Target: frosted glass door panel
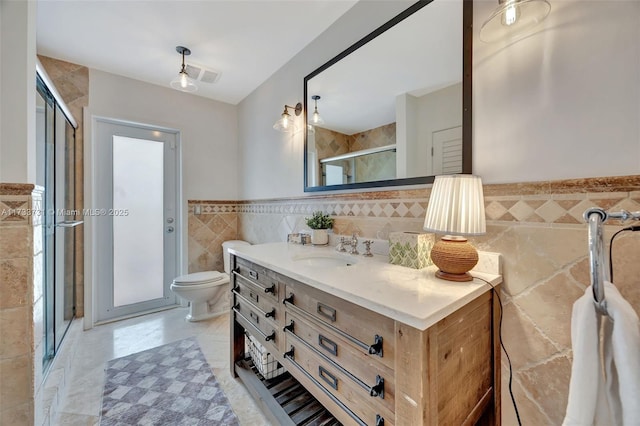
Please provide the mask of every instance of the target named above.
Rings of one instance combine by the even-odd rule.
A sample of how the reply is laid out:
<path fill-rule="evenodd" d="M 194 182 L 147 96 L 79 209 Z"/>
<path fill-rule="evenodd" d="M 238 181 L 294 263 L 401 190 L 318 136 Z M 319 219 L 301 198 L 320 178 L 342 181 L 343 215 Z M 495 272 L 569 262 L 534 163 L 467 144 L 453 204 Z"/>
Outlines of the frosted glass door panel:
<path fill-rule="evenodd" d="M 163 197 L 164 149 L 162 142 L 118 136 L 113 136 L 113 209 L 112 213 L 113 227 L 113 307 L 123 306 L 164 297 L 163 268 L 163 238 L 164 230 L 163 225 L 164 203 Z"/>

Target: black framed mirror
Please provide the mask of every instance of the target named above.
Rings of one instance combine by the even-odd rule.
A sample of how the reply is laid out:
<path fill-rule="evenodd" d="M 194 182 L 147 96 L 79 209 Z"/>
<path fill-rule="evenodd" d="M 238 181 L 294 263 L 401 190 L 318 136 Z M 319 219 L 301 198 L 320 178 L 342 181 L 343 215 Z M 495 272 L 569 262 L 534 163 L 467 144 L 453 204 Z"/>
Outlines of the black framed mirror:
<path fill-rule="evenodd" d="M 422 184 L 432 183 L 435 175 L 451 173 L 472 173 L 472 38 L 473 0 L 423 0 L 414 4 L 312 72 L 304 78 L 305 143 L 304 156 L 304 192 Z"/>

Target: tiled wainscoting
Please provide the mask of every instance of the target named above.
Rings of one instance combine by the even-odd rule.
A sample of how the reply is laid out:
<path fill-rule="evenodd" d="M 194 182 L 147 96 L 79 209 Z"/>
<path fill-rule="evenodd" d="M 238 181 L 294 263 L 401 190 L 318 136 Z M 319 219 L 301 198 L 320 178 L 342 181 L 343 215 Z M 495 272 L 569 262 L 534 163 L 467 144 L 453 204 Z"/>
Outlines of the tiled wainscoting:
<path fill-rule="evenodd" d="M 223 201 L 208 201 L 190 200 L 188 205 L 188 273 L 209 270 L 223 271 L 222 242 L 237 239 L 238 206 L 237 202 Z"/>
<path fill-rule="evenodd" d="M 41 214 L 42 189 L 30 184 L 0 184 L 0 379 L 0 425 L 26 425 L 41 424 L 41 420 L 36 413 L 41 412 L 43 397 L 42 375 L 43 343 L 43 266 Z"/>
<path fill-rule="evenodd" d="M 561 424 L 566 405 L 572 355 L 570 347 L 570 323 L 572 304 L 584 291 L 589 283 L 587 231 L 582 215 L 587 208 L 596 206 L 609 210 L 640 210 L 640 176 L 630 176 L 484 186 L 488 233 L 472 241 L 482 250 L 502 253 L 504 269 L 503 301 L 505 305 L 503 334 L 514 368 L 514 390 L 522 418 L 529 424 Z M 315 195 L 293 199 L 230 202 L 226 201 L 189 201 L 189 267 L 191 272 L 209 269 L 221 269 L 221 241 L 238 238 L 254 243 L 285 241 L 288 233 L 305 229 L 304 219 L 317 209 L 334 215 L 334 232 L 345 235 L 357 232 L 361 237 L 385 239 L 390 231 L 421 231 L 430 189 L 400 190 L 332 195 Z M 614 247 L 615 282 L 624 296 L 640 311 L 640 288 L 635 277 L 640 276 L 640 263 L 636 261 L 640 248 L 640 238 L 634 234 L 624 233 L 617 238 Z M 503 414 L 505 424 L 514 424 L 515 420 L 505 381 L 503 388 Z M 606 226 L 605 236 L 607 240 L 620 227 L 613 223 Z M 200 210 L 200 215 L 193 214 L 196 204 Z M 508 371 L 505 364 L 503 371 L 506 380 Z"/>

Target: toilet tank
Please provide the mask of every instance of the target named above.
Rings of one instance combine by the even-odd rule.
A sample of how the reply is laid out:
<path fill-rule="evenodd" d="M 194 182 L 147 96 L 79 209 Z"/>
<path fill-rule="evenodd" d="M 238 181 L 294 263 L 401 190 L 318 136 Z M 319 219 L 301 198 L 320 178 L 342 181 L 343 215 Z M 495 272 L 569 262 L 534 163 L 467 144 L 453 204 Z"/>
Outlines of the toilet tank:
<path fill-rule="evenodd" d="M 227 274 L 231 274 L 230 267 L 230 255 L 228 251 L 229 248 L 233 248 L 241 246 L 246 246 L 251 244 L 247 242 L 240 240 L 229 240 L 231 241 L 226 241 L 222 243 L 223 250 L 224 270 Z"/>

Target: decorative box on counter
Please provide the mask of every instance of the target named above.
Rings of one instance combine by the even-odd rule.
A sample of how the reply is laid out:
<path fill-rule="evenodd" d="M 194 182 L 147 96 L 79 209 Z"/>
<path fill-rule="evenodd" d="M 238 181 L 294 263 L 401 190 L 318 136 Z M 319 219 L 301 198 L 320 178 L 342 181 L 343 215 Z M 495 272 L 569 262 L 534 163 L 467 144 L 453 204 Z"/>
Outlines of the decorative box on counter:
<path fill-rule="evenodd" d="M 396 232 L 389 233 L 389 263 L 399 265 L 416 269 L 420 269 L 429 266 L 433 264 L 430 257 L 430 252 L 435 242 L 435 235 L 428 233 Z"/>

